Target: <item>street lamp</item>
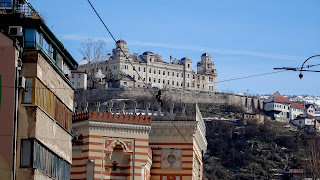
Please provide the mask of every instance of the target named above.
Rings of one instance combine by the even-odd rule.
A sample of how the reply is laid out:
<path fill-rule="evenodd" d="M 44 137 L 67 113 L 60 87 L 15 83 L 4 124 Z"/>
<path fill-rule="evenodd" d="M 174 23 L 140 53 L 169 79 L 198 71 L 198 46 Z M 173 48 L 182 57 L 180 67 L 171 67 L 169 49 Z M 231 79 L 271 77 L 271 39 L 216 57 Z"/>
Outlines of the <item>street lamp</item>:
<path fill-rule="evenodd" d="M 304 67 L 303 67 L 306 62 L 310 59 L 314 57 L 320 56 L 320 55 L 315 55 L 313 56 L 312 56 L 306 59 L 302 65 L 300 69 L 299 79 L 300 77 L 300 80 L 303 76 L 302 71 Z"/>
<path fill-rule="evenodd" d="M 306 59 L 300 68 L 285 67 L 279 68 L 274 68 L 274 70 L 287 70 L 296 71 L 300 71 L 299 78 L 301 79 L 303 76 L 302 71 L 315 72 L 320 72 L 320 71 L 312 70 L 306 70 L 302 69 L 305 68 L 304 65 L 308 60 L 314 57 L 316 57 L 320 56 L 320 55 L 316 55 L 312 56 Z M 310 68 L 311 67 L 320 65 L 320 64 L 315 64 L 317 65 L 308 65 L 307 68 Z"/>

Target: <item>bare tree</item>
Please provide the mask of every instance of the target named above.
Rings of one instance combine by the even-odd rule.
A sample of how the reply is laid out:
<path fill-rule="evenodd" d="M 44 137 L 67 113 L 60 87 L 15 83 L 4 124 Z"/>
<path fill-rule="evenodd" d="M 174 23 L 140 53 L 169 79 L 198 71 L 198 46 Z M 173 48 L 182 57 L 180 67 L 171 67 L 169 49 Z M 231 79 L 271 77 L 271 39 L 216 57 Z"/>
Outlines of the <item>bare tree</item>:
<path fill-rule="evenodd" d="M 81 47 L 79 50 L 80 53 L 82 54 L 83 58 L 87 59 L 89 63 L 93 62 L 94 61 L 100 60 L 101 58 L 107 54 L 106 48 L 106 44 L 104 40 L 96 40 L 89 38 L 83 42 L 81 43 Z"/>

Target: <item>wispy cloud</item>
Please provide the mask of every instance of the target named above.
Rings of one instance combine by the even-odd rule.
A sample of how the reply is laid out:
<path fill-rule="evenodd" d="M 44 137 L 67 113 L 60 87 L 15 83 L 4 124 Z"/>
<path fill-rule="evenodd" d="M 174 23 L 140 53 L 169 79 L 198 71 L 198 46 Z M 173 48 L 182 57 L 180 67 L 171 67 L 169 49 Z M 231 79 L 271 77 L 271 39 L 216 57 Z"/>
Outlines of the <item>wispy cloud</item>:
<path fill-rule="evenodd" d="M 147 42 L 143 41 L 131 40 L 126 40 L 128 44 L 135 46 L 152 47 L 164 48 L 171 49 L 181 50 L 192 51 L 196 51 L 203 52 L 205 48 L 207 52 L 216 54 L 237 55 L 253 56 L 273 59 L 290 60 L 297 60 L 301 61 L 301 60 L 305 59 L 305 57 L 295 56 L 286 55 L 282 54 L 268 53 L 255 51 L 243 50 L 233 50 L 227 49 L 211 48 L 207 48 L 200 46 L 190 45 L 186 45 L 167 43 Z M 94 38 L 83 35 L 75 34 L 64 34 L 59 36 L 61 40 L 80 41 L 84 41 L 89 38 L 96 40 L 101 40 L 101 39 L 107 42 L 107 43 L 111 43 L 114 41 L 110 38 L 98 37 L 94 37 Z"/>

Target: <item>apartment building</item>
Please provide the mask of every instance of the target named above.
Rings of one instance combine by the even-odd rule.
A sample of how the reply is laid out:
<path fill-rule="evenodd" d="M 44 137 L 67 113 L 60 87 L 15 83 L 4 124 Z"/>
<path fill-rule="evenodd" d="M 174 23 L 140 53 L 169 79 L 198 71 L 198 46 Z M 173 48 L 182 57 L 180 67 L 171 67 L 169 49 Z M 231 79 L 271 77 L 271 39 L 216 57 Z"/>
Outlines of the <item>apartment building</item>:
<path fill-rule="evenodd" d="M 3 145 L 0 149 L 0 179 L 16 179 L 20 180 L 39 179 L 43 180 L 48 179 L 70 179 L 70 165 L 72 161 L 72 147 L 71 120 L 73 109 L 74 88 L 70 80 L 71 70 L 77 69 L 77 63 L 62 44 L 50 30 L 42 19 L 30 4 L 25 1 L 0 1 L 0 21 L 0 65 L 1 87 L 1 103 L 0 115 L 1 119 L 0 136 L 0 141 Z"/>

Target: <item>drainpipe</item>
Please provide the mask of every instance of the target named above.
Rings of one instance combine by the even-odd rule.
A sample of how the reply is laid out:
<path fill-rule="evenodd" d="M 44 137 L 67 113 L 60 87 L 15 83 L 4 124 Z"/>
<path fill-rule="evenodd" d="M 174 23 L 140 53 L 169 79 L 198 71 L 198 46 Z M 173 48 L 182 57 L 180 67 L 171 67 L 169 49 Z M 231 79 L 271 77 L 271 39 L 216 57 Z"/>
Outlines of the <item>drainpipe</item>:
<path fill-rule="evenodd" d="M 13 130 L 13 150 L 12 175 L 12 180 L 15 180 L 16 178 L 16 160 L 17 154 L 16 156 L 17 144 L 17 133 L 18 115 L 18 102 L 19 96 L 18 92 L 19 78 L 19 71 L 21 70 L 22 64 L 22 59 L 21 61 L 22 53 L 22 49 L 18 46 L 16 44 L 16 47 L 19 51 L 19 56 L 17 64 L 17 66 L 15 69 L 15 89 L 14 96 L 15 100 L 14 109 Z"/>
<path fill-rule="evenodd" d="M 13 152 L 12 175 L 12 180 L 15 180 L 16 170 L 16 159 L 17 135 L 17 125 L 18 107 L 18 87 L 19 67 L 16 67 L 15 70 L 15 91 L 14 95 L 15 97 L 14 112 L 13 129 Z"/>

